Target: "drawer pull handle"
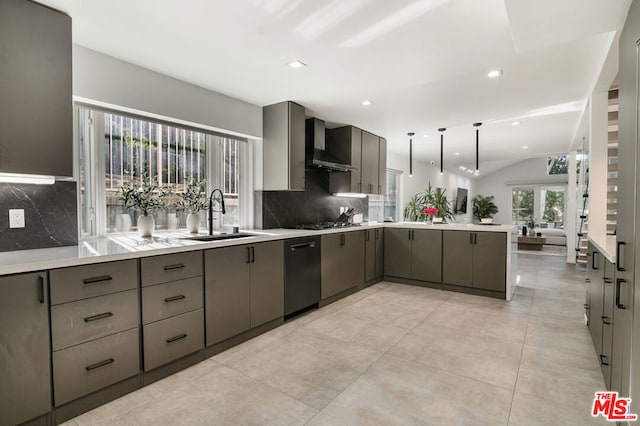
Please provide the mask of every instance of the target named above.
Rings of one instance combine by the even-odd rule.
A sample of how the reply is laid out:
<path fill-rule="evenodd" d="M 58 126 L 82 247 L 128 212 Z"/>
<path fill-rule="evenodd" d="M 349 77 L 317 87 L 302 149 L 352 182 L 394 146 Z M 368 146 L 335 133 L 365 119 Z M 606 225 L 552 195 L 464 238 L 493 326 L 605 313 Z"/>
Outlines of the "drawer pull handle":
<path fill-rule="evenodd" d="M 611 322 L 609 321 L 609 317 L 605 316 L 601 316 L 602 321 L 603 325 L 611 325 Z"/>
<path fill-rule="evenodd" d="M 38 297 L 39 303 L 44 304 L 45 300 L 44 282 L 44 278 L 42 276 L 38 276 Z"/>
<path fill-rule="evenodd" d="M 175 265 L 170 265 L 164 266 L 164 270 L 167 271 L 186 268 L 184 264 L 173 264 Z"/>
<path fill-rule="evenodd" d="M 620 287 L 622 283 L 626 283 L 627 281 L 626 280 L 622 278 L 618 278 L 617 280 L 616 278 L 616 284 L 615 295 L 616 293 L 615 300 L 615 304 L 618 309 L 623 309 L 621 310 L 627 309 L 625 305 L 621 303 L 620 298 L 621 300 L 620 294 L 621 296 L 621 289 Z"/>
<path fill-rule="evenodd" d="M 599 355 L 602 367 L 603 366 L 609 366 L 609 363 L 605 362 L 604 359 L 608 356 L 600 354 L 602 355 Z"/>
<path fill-rule="evenodd" d="M 95 277 L 83 279 L 83 283 L 86 284 L 90 284 L 104 282 L 113 280 L 112 276 L 106 275 L 104 276 Z"/>
<path fill-rule="evenodd" d="M 166 340 L 167 343 L 170 343 L 186 338 L 188 335 L 184 333 L 177 336 L 167 339 Z"/>
<path fill-rule="evenodd" d="M 84 321 L 88 323 L 94 321 L 111 317 L 114 315 L 112 312 L 107 312 L 105 313 L 104 313 L 84 318 Z"/>
<path fill-rule="evenodd" d="M 109 359 L 90 365 L 86 367 L 87 372 L 88 371 L 91 371 L 104 366 L 114 363 L 116 361 L 112 358 L 109 358 Z"/>
<path fill-rule="evenodd" d="M 164 299 L 165 302 L 167 303 L 184 299 L 187 297 L 184 295 L 177 295 L 175 296 L 169 297 Z"/>

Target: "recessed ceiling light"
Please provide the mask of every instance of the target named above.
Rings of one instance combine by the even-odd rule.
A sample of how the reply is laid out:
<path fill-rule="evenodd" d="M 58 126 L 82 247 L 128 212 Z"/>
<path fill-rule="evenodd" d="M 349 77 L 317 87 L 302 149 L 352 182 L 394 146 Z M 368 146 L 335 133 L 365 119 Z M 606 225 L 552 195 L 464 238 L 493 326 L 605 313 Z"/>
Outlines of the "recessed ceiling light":
<path fill-rule="evenodd" d="M 479 176 L 479 171 L 477 171 L 473 174 L 476 176 Z"/>
<path fill-rule="evenodd" d="M 459 166 L 459 169 L 464 171 L 465 169 L 466 171 L 466 167 L 464 166 Z"/>
<path fill-rule="evenodd" d="M 453 155 L 458 156 L 461 154 L 458 152 L 457 152 Z"/>
<path fill-rule="evenodd" d="M 424 134 L 423 137 L 427 138 L 429 135 L 428 134 Z"/>
<path fill-rule="evenodd" d="M 298 60 L 294 60 L 288 64 L 290 68 L 296 69 L 308 66 L 306 64 Z"/>
<path fill-rule="evenodd" d="M 470 169 L 467 169 L 467 173 L 472 173 L 474 172 Z"/>
<path fill-rule="evenodd" d="M 522 146 L 522 149 L 528 149 L 528 146 Z"/>
<path fill-rule="evenodd" d="M 488 72 L 487 76 L 490 78 L 496 78 L 500 77 L 503 73 L 503 71 L 498 69 L 496 70 L 492 70 Z"/>
<path fill-rule="evenodd" d="M 517 126 L 521 124 L 519 121 L 516 121 L 512 122 L 513 127 L 514 126 Z"/>
<path fill-rule="evenodd" d="M 363 102 L 362 100 L 362 105 L 365 106 L 369 106 L 373 104 L 373 102 L 369 100 L 364 100 Z"/>

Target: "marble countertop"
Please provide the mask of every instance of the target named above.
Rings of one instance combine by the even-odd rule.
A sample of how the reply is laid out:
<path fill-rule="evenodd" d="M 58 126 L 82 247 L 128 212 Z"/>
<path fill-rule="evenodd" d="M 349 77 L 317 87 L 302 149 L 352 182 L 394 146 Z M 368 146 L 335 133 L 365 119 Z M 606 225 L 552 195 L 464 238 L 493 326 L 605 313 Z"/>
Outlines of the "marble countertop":
<path fill-rule="evenodd" d="M 612 263 L 616 264 L 616 235 L 611 235 L 601 236 L 589 235 L 588 239 L 604 256 L 608 260 Z"/>
<path fill-rule="evenodd" d="M 480 231 L 511 232 L 516 228 L 509 225 L 438 224 L 431 225 L 416 222 L 382 223 L 369 222 L 361 225 L 348 228 L 338 228 L 323 230 L 270 229 L 266 230 L 241 230 L 241 232 L 252 233 L 251 237 L 206 242 L 184 239 L 194 235 L 184 232 L 157 231 L 152 238 L 144 238 L 132 233 L 83 239 L 77 246 L 16 251 L 0 253 L 0 275 L 4 275 L 82 265 L 175 253 L 187 251 L 208 249 L 263 242 L 284 239 L 387 227 Z"/>

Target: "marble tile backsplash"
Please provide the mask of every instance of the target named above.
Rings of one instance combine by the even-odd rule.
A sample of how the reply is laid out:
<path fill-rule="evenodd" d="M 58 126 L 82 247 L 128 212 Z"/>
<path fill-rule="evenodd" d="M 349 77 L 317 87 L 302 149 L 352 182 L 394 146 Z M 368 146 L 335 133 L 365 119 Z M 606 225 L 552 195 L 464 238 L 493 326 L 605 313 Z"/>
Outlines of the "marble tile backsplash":
<path fill-rule="evenodd" d="M 7 251 L 77 245 L 78 241 L 77 210 L 77 182 L 60 182 L 50 185 L 12 184 L 0 184 L 0 251 Z M 9 228 L 9 209 L 24 209 L 25 221 L 25 228 Z"/>
<path fill-rule="evenodd" d="M 362 213 L 364 220 L 368 220 L 368 198 L 350 198 L 333 196 L 329 192 L 329 181 L 328 172 L 317 169 L 308 169 L 305 174 L 305 180 L 306 186 L 305 191 L 255 191 L 255 226 L 262 229 L 295 227 L 296 225 L 334 221 L 339 217 L 341 207 L 353 207 L 355 213 Z"/>

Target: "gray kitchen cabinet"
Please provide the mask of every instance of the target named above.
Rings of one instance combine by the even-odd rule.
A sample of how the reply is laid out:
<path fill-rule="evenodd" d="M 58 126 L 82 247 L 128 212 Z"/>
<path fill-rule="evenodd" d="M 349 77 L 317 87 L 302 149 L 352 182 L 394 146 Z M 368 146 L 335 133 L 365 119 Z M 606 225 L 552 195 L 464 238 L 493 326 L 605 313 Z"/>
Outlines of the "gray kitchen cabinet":
<path fill-rule="evenodd" d="M 500 292 L 506 292 L 506 234 L 498 232 L 443 231 L 443 283 L 448 284 Z"/>
<path fill-rule="evenodd" d="M 414 229 L 401 228 L 397 229 L 385 228 L 384 233 L 384 275 L 437 283 L 441 282 L 442 254 L 442 230 Z"/>
<path fill-rule="evenodd" d="M 30 273 L 10 276 L 0 277 L 0 424 L 9 425 L 22 423 L 48 413 L 51 409 L 52 400 L 51 391 L 48 295 L 46 273 Z"/>
<path fill-rule="evenodd" d="M 379 194 L 379 137 L 366 131 L 362 131 L 362 144 L 361 185 L 362 190 L 361 192 L 369 194 Z"/>
<path fill-rule="evenodd" d="M 321 298 L 325 299 L 357 286 L 363 284 L 365 279 L 364 272 L 365 266 L 364 231 L 352 231 L 348 232 L 322 235 L 321 240 Z"/>
<path fill-rule="evenodd" d="M 378 181 L 378 194 L 382 195 L 386 195 L 387 187 L 387 142 L 385 138 L 379 137 L 379 150 Z"/>
<path fill-rule="evenodd" d="M 442 281 L 442 231 L 438 230 L 432 230 L 418 229 L 413 231 L 412 239 L 411 270 L 411 278 L 416 280 L 433 282 L 438 283 Z"/>
<path fill-rule="evenodd" d="M 206 326 L 206 346 L 210 346 L 247 331 L 252 328 L 284 316 L 284 246 L 282 241 L 263 243 L 207 250 L 205 254 L 205 304 Z"/>
<path fill-rule="evenodd" d="M 614 324 L 613 320 L 615 275 L 615 266 L 608 259 L 604 259 L 603 289 L 603 308 L 602 315 L 600 319 L 602 330 L 602 342 L 600 356 L 600 364 L 606 388 L 611 390 L 611 379 L 613 340 L 613 330 Z"/>
<path fill-rule="evenodd" d="M 0 5 L 0 94 L 0 172 L 35 174 L 71 177 L 73 173 L 72 59 L 71 18 L 60 12 L 31 1 L 19 0 L 3 0 Z"/>
<path fill-rule="evenodd" d="M 206 346 L 211 346 L 250 329 L 250 255 L 250 247 L 243 245 L 209 250 L 205 251 L 205 290 Z"/>
<path fill-rule="evenodd" d="M 443 282 L 447 284 L 469 287 L 472 287 L 473 281 L 473 232 L 459 231 L 444 231 L 443 236 Z"/>
<path fill-rule="evenodd" d="M 379 279 L 383 276 L 384 266 L 384 239 L 383 229 L 373 229 L 369 230 L 365 230 L 365 282 L 369 282 L 375 279 Z"/>
<path fill-rule="evenodd" d="M 619 360 L 621 365 L 613 365 L 612 374 L 612 389 L 618 391 L 621 396 L 632 398 L 630 413 L 640 413 L 640 368 L 631 369 L 631 365 L 640 365 L 640 290 L 640 251 L 637 247 L 640 243 L 640 219 L 638 215 L 637 206 L 640 199 L 640 186 L 637 169 L 640 162 L 640 152 L 638 140 L 638 128 L 640 121 L 638 74 L 640 70 L 640 58 L 638 54 L 638 40 L 640 40 L 640 3 L 636 1 L 631 3 L 619 42 L 619 73 L 618 77 L 619 99 L 618 193 L 617 198 L 618 203 L 616 233 L 617 254 L 616 259 L 616 304 L 621 306 L 614 309 L 614 358 Z M 615 355 L 619 349 L 621 355 Z"/>
<path fill-rule="evenodd" d="M 250 291 L 251 305 L 250 309 L 251 327 L 253 328 L 284 316 L 284 241 L 275 241 L 252 245 L 250 281 L 251 279 Z"/>
<path fill-rule="evenodd" d="M 305 187 L 305 110 L 303 106 L 289 101 L 263 107 L 263 190 L 296 190 L 303 191 Z"/>
<path fill-rule="evenodd" d="M 151 285 L 194 277 L 202 276 L 203 270 L 202 255 L 202 251 L 192 251 L 188 252 L 178 253 L 142 258 L 140 262 L 141 276 L 141 285 L 144 287 Z"/>
<path fill-rule="evenodd" d="M 590 305 L 590 316 L 589 329 L 596 352 L 599 356 L 602 352 L 602 317 L 604 314 L 604 256 L 589 242 L 589 251 L 590 261 L 588 265 L 587 276 L 589 281 Z"/>
<path fill-rule="evenodd" d="M 359 193 L 363 192 L 361 176 L 362 150 L 362 139 L 363 131 L 353 126 L 345 126 L 340 128 L 328 129 L 326 131 L 325 150 L 342 163 L 350 165 L 358 170 L 351 172 L 333 172 L 329 174 L 329 185 L 331 193 L 350 192 L 355 193 Z"/>
<path fill-rule="evenodd" d="M 384 228 L 384 274 L 383 275 L 411 279 L 411 264 L 412 260 L 411 251 L 411 230 L 406 228 Z"/>

